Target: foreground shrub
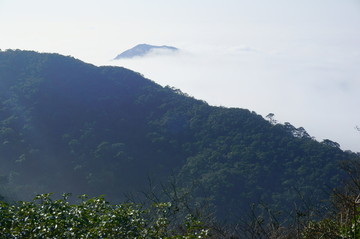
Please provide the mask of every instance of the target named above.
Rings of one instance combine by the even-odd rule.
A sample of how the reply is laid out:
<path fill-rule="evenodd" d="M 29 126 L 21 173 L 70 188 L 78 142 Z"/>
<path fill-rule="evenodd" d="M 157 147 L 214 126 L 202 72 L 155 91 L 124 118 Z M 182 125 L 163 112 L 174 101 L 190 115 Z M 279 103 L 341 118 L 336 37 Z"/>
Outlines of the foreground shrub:
<path fill-rule="evenodd" d="M 140 239 L 145 238 L 208 238 L 208 232 L 199 220 L 190 215 L 185 216 L 181 221 L 171 220 L 170 216 L 174 214 L 170 203 L 159 203 L 155 204 L 149 208 L 143 209 L 141 205 L 131 203 L 127 204 L 111 205 L 102 197 L 98 197 L 87 199 L 86 195 L 81 196 L 81 202 L 77 204 L 70 204 L 68 200 L 68 195 L 64 194 L 62 199 L 56 200 L 51 199 L 51 194 L 43 194 L 35 197 L 34 201 L 28 202 L 20 202 L 11 205 L 3 202 L 0 203 L 0 238 L 136 238 Z"/>

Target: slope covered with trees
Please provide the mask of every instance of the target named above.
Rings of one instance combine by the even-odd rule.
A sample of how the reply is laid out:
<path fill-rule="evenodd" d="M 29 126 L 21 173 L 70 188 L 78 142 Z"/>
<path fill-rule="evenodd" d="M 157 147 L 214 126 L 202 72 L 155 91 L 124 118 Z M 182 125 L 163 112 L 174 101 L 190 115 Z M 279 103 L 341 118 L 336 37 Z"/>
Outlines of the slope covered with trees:
<path fill-rule="evenodd" d="M 255 113 L 245 109 L 214 107 L 186 95 L 179 90 L 168 87 L 162 87 L 136 73 L 121 67 L 97 67 L 72 58 L 54 54 L 41 54 L 34 52 L 9 50 L 0 53 L 0 185 L 4 195 L 29 199 L 36 193 L 57 192 L 97 195 L 105 194 L 110 201 L 118 201 L 124 199 L 124 193 L 147 190 L 149 177 L 155 186 L 174 176 L 177 182 L 176 187 L 179 192 L 190 192 L 191 199 L 206 202 L 223 218 L 237 218 L 249 204 L 262 202 L 287 208 L 299 199 L 325 200 L 328 191 L 339 184 L 342 176 L 338 168 L 338 162 L 356 157 L 354 153 L 344 152 L 335 143 L 328 140 L 320 143 L 311 138 L 304 129 L 295 127 L 290 124 L 273 124 Z"/>

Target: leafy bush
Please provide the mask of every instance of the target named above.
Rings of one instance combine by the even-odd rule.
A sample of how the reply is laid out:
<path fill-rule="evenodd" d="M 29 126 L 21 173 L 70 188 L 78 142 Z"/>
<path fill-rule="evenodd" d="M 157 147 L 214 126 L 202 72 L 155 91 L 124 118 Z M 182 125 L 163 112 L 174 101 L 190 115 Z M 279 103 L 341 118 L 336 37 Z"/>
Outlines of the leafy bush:
<path fill-rule="evenodd" d="M 190 215 L 186 216 L 181 222 L 171 220 L 168 216 L 174 213 L 170 203 L 157 203 L 144 210 L 141 205 L 130 203 L 126 204 L 112 205 L 107 202 L 103 197 L 98 197 L 87 199 L 86 195 L 80 196 L 81 202 L 77 204 L 69 204 L 68 195 L 64 194 L 62 199 L 55 200 L 51 199 L 51 194 L 43 194 L 35 197 L 34 201 L 26 202 L 18 202 L 12 205 L 2 202 L 0 205 L 0 237 L 3 238 L 140 238 L 182 238 L 186 239 L 197 238 L 208 238 L 208 231 L 199 220 Z"/>

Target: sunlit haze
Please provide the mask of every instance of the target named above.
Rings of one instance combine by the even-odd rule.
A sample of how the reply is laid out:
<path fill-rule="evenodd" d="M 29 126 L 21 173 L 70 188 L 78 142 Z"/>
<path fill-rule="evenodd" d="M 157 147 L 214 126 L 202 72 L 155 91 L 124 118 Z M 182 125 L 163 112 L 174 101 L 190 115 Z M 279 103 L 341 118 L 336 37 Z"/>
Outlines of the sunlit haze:
<path fill-rule="evenodd" d="M 101 0 L 52 1 L 46 0 L 0 0 L 0 50 L 11 49 L 33 50 L 41 52 L 52 52 L 71 56 L 96 65 L 118 65 L 137 71 L 160 85 L 170 85 L 196 98 L 217 106 L 246 108 L 264 116 L 271 112 L 279 122 L 289 122 L 296 127 L 303 127 L 318 140 L 330 139 L 339 143 L 342 149 L 360 152 L 360 133 L 355 128 L 360 122 L 360 2 L 356 0 L 296 0 L 292 1 L 280 0 L 191 0 L 176 1 L 172 0 Z M 175 46 L 181 50 L 175 54 L 153 54 L 145 57 L 113 61 L 112 59 L 120 53 L 140 43 Z"/>

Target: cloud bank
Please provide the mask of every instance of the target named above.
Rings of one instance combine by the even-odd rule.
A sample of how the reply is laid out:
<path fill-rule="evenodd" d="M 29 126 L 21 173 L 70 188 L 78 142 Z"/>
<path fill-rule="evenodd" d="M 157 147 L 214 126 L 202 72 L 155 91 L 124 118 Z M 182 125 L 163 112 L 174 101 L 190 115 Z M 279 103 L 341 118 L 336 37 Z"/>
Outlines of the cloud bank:
<path fill-rule="evenodd" d="M 164 86 L 168 85 L 178 88 L 192 96 L 206 101 L 212 105 L 245 108 L 256 112 L 264 117 L 270 112 L 275 114 L 275 118 L 281 122 L 289 122 L 298 127 L 303 127 L 318 140 L 330 139 L 339 143 L 342 149 L 360 152 L 360 133 L 353 128 L 360 123 L 358 108 L 360 101 L 359 93 L 360 87 L 360 73 L 357 69 L 358 61 L 356 57 L 335 58 L 329 57 L 333 54 L 342 56 L 335 47 L 330 53 L 324 49 L 312 48 L 309 46 L 289 48 L 285 50 L 272 50 L 266 51 L 250 46 L 241 45 L 229 47 L 194 47 L 189 50 L 184 50 L 175 55 L 162 55 L 154 54 L 145 58 L 138 58 L 130 60 L 124 60 L 110 63 L 129 68 L 143 74 L 148 78 Z M 315 55 L 311 53 L 315 51 L 319 52 Z"/>

